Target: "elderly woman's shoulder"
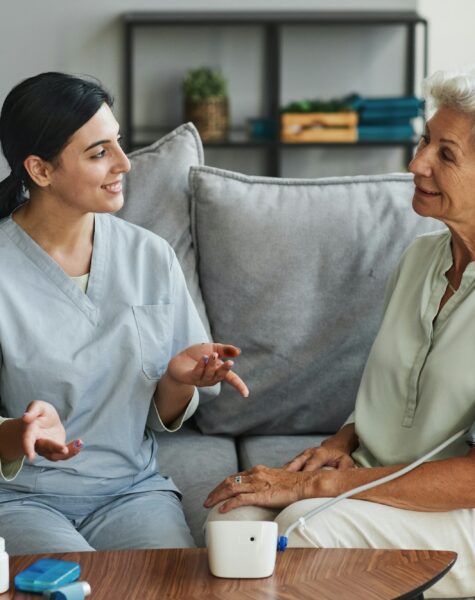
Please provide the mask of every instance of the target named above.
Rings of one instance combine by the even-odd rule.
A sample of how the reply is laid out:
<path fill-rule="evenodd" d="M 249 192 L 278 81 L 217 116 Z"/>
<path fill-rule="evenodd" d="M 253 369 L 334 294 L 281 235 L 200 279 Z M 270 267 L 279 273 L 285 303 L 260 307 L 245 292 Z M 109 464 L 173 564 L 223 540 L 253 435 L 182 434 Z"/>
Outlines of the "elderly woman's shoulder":
<path fill-rule="evenodd" d="M 443 251 L 447 248 L 450 249 L 450 242 L 451 236 L 450 231 L 446 228 L 436 231 L 424 233 L 417 236 L 407 248 L 404 254 L 405 257 L 417 255 L 422 255 L 426 254 L 429 256 L 434 256 L 437 251 Z"/>
<path fill-rule="evenodd" d="M 434 246 L 446 243 L 450 238 L 451 234 L 447 227 L 441 225 L 441 229 L 434 231 L 423 233 L 418 235 L 414 240 L 411 245 L 428 246 Z"/>

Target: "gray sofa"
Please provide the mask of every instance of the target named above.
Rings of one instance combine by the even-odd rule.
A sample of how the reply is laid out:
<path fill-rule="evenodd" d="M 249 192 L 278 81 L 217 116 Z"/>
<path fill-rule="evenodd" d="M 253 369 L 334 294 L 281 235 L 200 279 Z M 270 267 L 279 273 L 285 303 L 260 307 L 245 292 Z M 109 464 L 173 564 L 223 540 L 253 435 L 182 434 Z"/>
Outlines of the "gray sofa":
<path fill-rule="evenodd" d="M 297 180 L 253 177 L 204 166 L 203 147 L 193 124 L 185 124 L 154 144 L 131 154 L 132 170 L 126 177 L 125 202 L 119 216 L 153 231 L 168 240 L 175 249 L 187 279 L 189 289 L 204 322 L 214 340 L 236 344 L 243 350 L 235 368 L 251 389 L 247 400 L 225 385 L 218 396 L 201 393 L 200 410 L 179 432 L 159 434 L 161 471 L 173 478 L 184 494 L 183 505 L 190 528 L 198 545 L 203 545 L 202 527 L 207 511 L 201 506 L 208 492 L 228 474 L 260 463 L 277 467 L 307 447 L 315 445 L 339 428 L 352 410 L 360 376 L 380 319 L 386 279 L 410 241 L 419 234 L 442 228 L 439 222 L 418 217 L 411 209 L 412 177 L 406 174 Z"/>

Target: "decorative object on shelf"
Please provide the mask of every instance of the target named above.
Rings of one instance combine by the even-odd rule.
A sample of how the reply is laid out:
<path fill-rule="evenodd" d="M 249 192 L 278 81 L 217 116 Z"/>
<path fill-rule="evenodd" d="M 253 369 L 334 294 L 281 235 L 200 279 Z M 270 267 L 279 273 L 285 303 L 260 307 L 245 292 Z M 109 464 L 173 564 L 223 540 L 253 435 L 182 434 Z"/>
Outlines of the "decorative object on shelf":
<path fill-rule="evenodd" d="M 304 100 L 299 102 L 293 102 L 284 107 L 281 112 L 281 140 L 287 143 L 303 143 L 326 142 L 334 143 L 343 142 L 356 142 L 358 138 L 357 128 L 358 120 L 358 114 L 350 105 L 340 100 L 321 101 L 317 100 Z"/>
<path fill-rule="evenodd" d="M 249 134 L 250 138 L 254 140 L 274 140 L 276 136 L 276 124 L 273 119 L 260 117 L 253 118 L 247 118 L 247 127 Z"/>
<path fill-rule="evenodd" d="M 193 122 L 198 130 L 203 141 L 223 140 L 227 137 L 229 126 L 229 106 L 227 94 L 227 82 L 218 70 L 207 67 L 188 70 L 183 81 L 183 88 L 185 103 L 185 120 Z"/>
<path fill-rule="evenodd" d="M 358 95 L 352 95 L 346 99 L 359 114 L 358 137 L 359 141 L 367 141 L 388 140 L 395 141 L 412 140 L 415 134 L 412 122 L 417 117 L 423 116 L 424 106 L 424 101 L 414 96 L 390 97 L 364 98 Z"/>

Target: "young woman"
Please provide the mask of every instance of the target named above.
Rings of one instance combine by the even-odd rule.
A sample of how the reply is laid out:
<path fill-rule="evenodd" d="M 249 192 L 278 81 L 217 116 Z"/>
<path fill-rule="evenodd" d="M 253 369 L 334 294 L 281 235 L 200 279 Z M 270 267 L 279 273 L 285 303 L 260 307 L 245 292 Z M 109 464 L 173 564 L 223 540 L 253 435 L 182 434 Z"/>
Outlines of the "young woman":
<path fill-rule="evenodd" d="M 60 456 L 73 454 L 68 461 L 49 462 L 43 456 L 22 465 L 13 481 L 0 480 L 0 531 L 11 554 L 119 548 L 182 547 L 194 545 L 180 506 L 179 493 L 171 480 L 159 472 L 157 440 L 152 430 L 175 429 L 196 410 L 198 399 L 196 387 L 209 386 L 225 380 L 246 396 L 248 389 L 223 358 L 238 356 L 239 350 L 233 346 L 209 343 L 189 294 L 174 252 L 164 240 L 149 232 L 109 215 L 123 206 L 121 180 L 131 166 L 120 146 L 119 126 L 111 111 L 112 99 L 97 82 L 58 73 L 44 73 L 19 83 L 6 98 L 0 117 L 0 142 L 12 172 L 0 185 L 0 289 L 0 412 L 3 417 L 18 418 L 34 399 L 53 405 L 71 439 L 82 437 L 85 446 L 79 454 L 74 444 L 66 447 L 63 438 L 56 439 Z M 1 441 L 15 425 L 8 421 L 0 425 L 0 458 L 4 466 L 16 458 Z M 20 427 L 15 435 L 25 435 Z"/>

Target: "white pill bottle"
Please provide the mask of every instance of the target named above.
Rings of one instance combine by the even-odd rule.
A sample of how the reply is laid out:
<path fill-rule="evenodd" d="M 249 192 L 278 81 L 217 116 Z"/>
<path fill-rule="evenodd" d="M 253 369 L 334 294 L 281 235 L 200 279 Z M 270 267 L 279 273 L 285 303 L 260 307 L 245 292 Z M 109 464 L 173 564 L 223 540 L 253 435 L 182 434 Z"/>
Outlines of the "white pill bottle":
<path fill-rule="evenodd" d="M 4 538 L 0 537 L 0 593 L 8 592 L 9 586 L 9 556 L 5 550 L 5 542 Z"/>

